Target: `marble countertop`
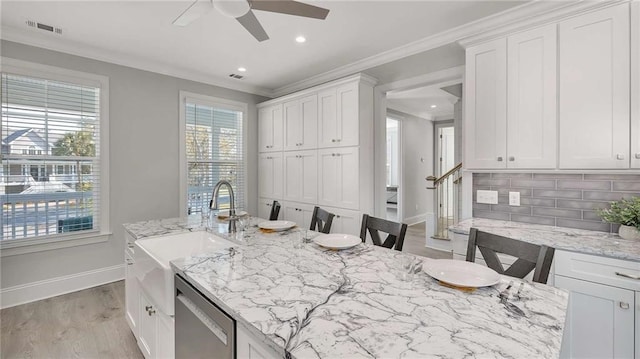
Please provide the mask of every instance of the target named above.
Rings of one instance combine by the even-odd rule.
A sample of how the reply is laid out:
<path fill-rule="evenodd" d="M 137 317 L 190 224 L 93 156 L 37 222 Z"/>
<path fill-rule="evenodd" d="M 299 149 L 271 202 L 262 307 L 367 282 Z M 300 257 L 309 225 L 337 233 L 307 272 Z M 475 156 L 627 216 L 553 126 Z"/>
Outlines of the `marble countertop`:
<path fill-rule="evenodd" d="M 295 249 L 292 232 L 264 234 L 253 227 L 246 231 L 242 241 L 231 250 L 227 249 L 172 261 L 172 268 L 233 317 L 255 337 L 285 357 L 297 358 L 376 357 L 382 358 L 401 357 L 515 357 L 558 358 L 569 294 L 563 290 L 536 283 L 525 282 L 521 300 L 510 300 L 526 313 L 521 316 L 508 311 L 497 295 L 513 280 L 517 289 L 521 280 L 504 276 L 496 286 L 478 289 L 470 293 L 443 286 L 422 271 L 416 273 L 410 281 L 400 280 L 400 258 L 412 255 L 367 244 L 341 251 L 326 250 L 310 242 Z M 166 220 L 126 226 L 136 238 L 169 229 L 181 230 L 196 230 L 183 220 Z M 432 260 L 424 257 L 413 257 L 427 267 Z"/>
<path fill-rule="evenodd" d="M 633 261 L 640 262 L 640 241 L 622 239 L 618 235 L 610 233 L 533 224 L 478 218 L 470 218 L 448 228 L 455 233 L 468 235 L 471 227 L 487 232 L 536 244 L 546 245 L 557 249 Z"/>
<path fill-rule="evenodd" d="M 201 231 L 205 229 L 200 216 L 193 215 L 188 217 L 182 217 L 156 220 L 152 220 L 126 224 L 123 225 L 126 231 L 136 240 L 148 237 L 173 234 L 192 231 Z"/>

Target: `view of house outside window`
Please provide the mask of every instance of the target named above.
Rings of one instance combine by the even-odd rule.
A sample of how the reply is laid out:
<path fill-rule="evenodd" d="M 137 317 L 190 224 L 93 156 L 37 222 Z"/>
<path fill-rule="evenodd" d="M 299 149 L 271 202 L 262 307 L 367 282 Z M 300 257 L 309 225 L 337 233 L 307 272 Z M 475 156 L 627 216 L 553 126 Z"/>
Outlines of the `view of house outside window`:
<path fill-rule="evenodd" d="M 228 180 L 232 185 L 234 190 L 236 205 L 239 208 L 243 206 L 245 197 L 244 188 L 245 175 L 243 154 L 243 111 L 220 107 L 212 104 L 211 106 L 193 103 L 187 99 L 186 108 L 186 125 L 185 134 L 186 138 L 187 172 L 187 213 L 190 214 L 201 211 L 203 207 L 208 207 L 213 187 L 219 180 Z M 225 186 L 220 191 L 220 200 L 221 208 L 229 208 L 229 194 Z"/>
<path fill-rule="evenodd" d="M 100 88 L 6 73 L 2 73 L 2 102 L 1 143 L 2 165 L 0 169 L 1 232 L 0 239 L 11 240 L 53 235 L 77 231 L 98 229 L 99 179 Z"/>

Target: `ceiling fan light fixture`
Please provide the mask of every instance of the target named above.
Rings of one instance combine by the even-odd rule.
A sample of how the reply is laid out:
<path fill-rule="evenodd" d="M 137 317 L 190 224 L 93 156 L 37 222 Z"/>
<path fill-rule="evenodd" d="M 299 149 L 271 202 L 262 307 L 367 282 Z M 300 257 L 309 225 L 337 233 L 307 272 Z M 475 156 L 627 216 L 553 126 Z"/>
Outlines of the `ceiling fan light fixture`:
<path fill-rule="evenodd" d="M 298 43 L 302 43 L 306 42 L 306 38 L 303 36 L 299 36 L 295 38 L 295 41 Z"/>
<path fill-rule="evenodd" d="M 438 107 L 436 106 L 438 105 L 432 105 L 429 107 L 434 108 Z"/>
<path fill-rule="evenodd" d="M 242 17 L 250 11 L 250 7 L 249 3 L 245 0 L 214 0 L 213 4 L 216 10 L 228 17 L 235 18 Z"/>
<path fill-rule="evenodd" d="M 239 67 L 237 70 L 240 72 L 246 72 L 247 70 L 247 69 L 243 67 Z"/>

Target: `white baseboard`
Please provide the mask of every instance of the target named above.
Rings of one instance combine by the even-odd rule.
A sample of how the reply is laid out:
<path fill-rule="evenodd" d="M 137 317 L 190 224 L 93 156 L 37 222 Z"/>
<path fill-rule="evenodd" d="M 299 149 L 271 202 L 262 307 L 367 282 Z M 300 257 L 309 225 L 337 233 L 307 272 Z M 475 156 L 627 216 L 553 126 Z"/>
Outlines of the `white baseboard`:
<path fill-rule="evenodd" d="M 0 290 L 0 308 L 6 308 L 56 296 L 120 280 L 124 279 L 124 263 L 118 265 L 59 277 L 6 288 Z"/>
<path fill-rule="evenodd" d="M 402 222 L 410 226 L 413 225 L 423 222 L 425 222 L 426 218 L 426 213 L 422 213 L 415 216 L 409 217 L 404 219 Z"/>

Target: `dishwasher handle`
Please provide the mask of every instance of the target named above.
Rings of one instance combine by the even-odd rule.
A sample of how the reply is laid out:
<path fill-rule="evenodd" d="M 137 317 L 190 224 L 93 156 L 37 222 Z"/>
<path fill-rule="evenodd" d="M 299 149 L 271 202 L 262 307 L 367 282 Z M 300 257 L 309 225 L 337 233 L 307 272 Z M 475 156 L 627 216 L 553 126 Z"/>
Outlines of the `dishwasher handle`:
<path fill-rule="evenodd" d="M 199 309 L 197 305 L 191 300 L 187 297 L 181 293 L 176 297 L 186 308 L 190 310 L 192 314 L 202 322 L 222 343 L 226 346 L 228 342 L 228 338 L 223 328 L 221 327 L 203 311 Z"/>

